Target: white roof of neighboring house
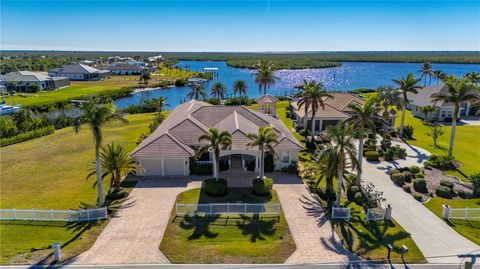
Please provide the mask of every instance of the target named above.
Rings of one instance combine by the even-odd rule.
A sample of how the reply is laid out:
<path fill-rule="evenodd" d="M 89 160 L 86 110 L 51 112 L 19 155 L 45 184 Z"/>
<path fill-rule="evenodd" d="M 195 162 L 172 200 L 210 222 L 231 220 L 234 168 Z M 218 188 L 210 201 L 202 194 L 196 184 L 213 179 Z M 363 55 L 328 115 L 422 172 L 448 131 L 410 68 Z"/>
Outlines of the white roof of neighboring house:
<path fill-rule="evenodd" d="M 191 146 L 195 145 L 199 145 L 198 137 L 202 134 L 208 133 L 209 128 L 213 127 L 223 131 L 229 131 L 232 135 L 232 149 L 248 149 L 247 144 L 250 140 L 245 136 L 249 133 L 256 133 L 260 127 L 271 126 L 278 136 L 278 144 L 287 149 L 301 149 L 302 146 L 284 124 L 279 120 L 246 107 L 242 106 L 227 106 L 213 105 L 200 101 L 192 100 L 176 107 L 165 120 L 149 137 L 142 141 L 132 153 L 132 157 L 176 156 L 181 157 L 194 156 L 195 152 Z"/>
<path fill-rule="evenodd" d="M 51 72 L 69 74 L 88 74 L 103 73 L 107 73 L 110 71 L 106 70 L 101 70 L 82 64 L 69 64 L 71 65 L 66 65 L 59 68 L 55 68 L 49 71 Z"/>
<path fill-rule="evenodd" d="M 267 94 L 256 99 L 256 102 L 259 103 L 275 103 L 279 102 L 279 99 L 277 97 Z"/>
<path fill-rule="evenodd" d="M 4 75 L 3 76 L 4 81 L 9 82 L 36 82 L 54 80 L 62 79 L 64 77 L 59 77 L 55 79 L 47 75 L 33 72 L 29 71 L 17 71 L 15 72 L 11 72 Z"/>
<path fill-rule="evenodd" d="M 421 106 L 432 105 L 440 106 L 447 105 L 442 101 L 436 102 L 435 105 L 432 101 L 431 96 L 433 94 L 444 93 L 448 91 L 447 87 L 442 83 L 439 84 L 425 87 L 421 89 L 417 90 L 417 94 L 411 93 L 407 93 L 407 98 L 411 104 L 421 107 Z"/>
<path fill-rule="evenodd" d="M 332 92 L 333 98 L 325 98 L 324 101 L 325 105 L 325 109 L 317 109 L 315 117 L 322 118 L 347 118 L 349 117 L 348 113 L 352 111 L 347 106 L 352 103 L 357 103 L 363 105 L 366 101 L 354 94 L 350 93 L 344 93 Z M 298 99 L 295 99 L 290 103 L 294 110 L 297 115 L 302 118 L 305 116 L 305 110 L 303 106 L 299 109 L 298 104 Z M 311 107 L 308 111 L 308 117 L 311 117 Z"/>

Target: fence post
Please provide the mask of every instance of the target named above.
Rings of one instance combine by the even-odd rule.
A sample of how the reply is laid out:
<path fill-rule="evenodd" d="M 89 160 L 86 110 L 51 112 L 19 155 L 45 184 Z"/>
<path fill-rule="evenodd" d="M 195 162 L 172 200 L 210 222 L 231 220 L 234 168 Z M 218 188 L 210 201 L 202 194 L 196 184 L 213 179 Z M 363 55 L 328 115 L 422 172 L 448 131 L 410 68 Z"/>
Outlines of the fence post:
<path fill-rule="evenodd" d="M 35 222 L 36 219 L 35 218 L 35 213 L 34 209 L 31 209 L 32 218 Z"/>
<path fill-rule="evenodd" d="M 451 209 L 448 204 L 444 204 L 443 206 L 442 204 L 442 216 L 444 219 L 449 220 L 449 216 L 450 216 Z"/>
<path fill-rule="evenodd" d="M 469 207 L 465 208 L 465 212 L 464 219 L 466 220 L 468 217 L 468 212 L 469 208 L 467 208 Z"/>
<path fill-rule="evenodd" d="M 384 219 L 387 220 L 391 220 L 392 218 L 392 210 L 393 210 L 390 204 L 389 203 L 385 209 L 385 214 Z"/>
<path fill-rule="evenodd" d="M 212 213 L 212 203 L 210 203 L 209 206 L 209 215 L 213 214 Z"/>
<path fill-rule="evenodd" d="M 49 210 L 51 211 L 51 221 L 53 221 L 54 217 L 53 218 L 54 214 L 53 209 Z"/>
<path fill-rule="evenodd" d="M 227 203 L 227 211 L 229 215 L 230 213 L 230 206 L 228 201 Z"/>
<path fill-rule="evenodd" d="M 247 203 L 244 203 L 244 214 L 246 214 L 247 210 Z"/>

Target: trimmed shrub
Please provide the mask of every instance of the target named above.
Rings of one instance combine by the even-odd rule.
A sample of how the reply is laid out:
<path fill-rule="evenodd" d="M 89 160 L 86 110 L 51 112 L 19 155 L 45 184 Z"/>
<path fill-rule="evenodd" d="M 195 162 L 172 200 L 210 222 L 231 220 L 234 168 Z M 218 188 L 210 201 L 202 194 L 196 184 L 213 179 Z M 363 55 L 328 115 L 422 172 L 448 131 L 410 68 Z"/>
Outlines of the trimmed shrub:
<path fill-rule="evenodd" d="M 391 172 L 389 174 L 391 175 L 396 173 L 400 173 L 402 172 L 398 169 L 394 169 L 389 171 Z"/>
<path fill-rule="evenodd" d="M 347 196 L 348 200 L 353 201 L 354 201 L 354 197 L 356 193 L 360 192 L 360 188 L 357 186 L 350 186 L 347 190 Z"/>
<path fill-rule="evenodd" d="M 404 175 L 405 181 L 406 182 L 410 183 L 412 181 L 412 177 L 410 172 L 409 171 L 405 171 L 401 173 Z"/>
<path fill-rule="evenodd" d="M 217 181 L 215 178 L 209 178 L 204 181 L 204 186 L 203 186 L 207 194 L 211 195 L 212 196 L 222 196 L 226 195 L 227 191 L 227 180 L 223 178 L 219 178 Z"/>
<path fill-rule="evenodd" d="M 438 187 L 437 187 L 435 192 L 437 196 L 444 198 L 452 199 L 452 190 L 448 187 L 444 186 L 440 186 Z"/>
<path fill-rule="evenodd" d="M 391 179 L 396 185 L 401 186 L 405 183 L 405 177 L 403 173 L 395 173 L 397 174 L 392 174 L 390 175 Z"/>
<path fill-rule="evenodd" d="M 273 181 L 271 178 L 265 177 L 263 179 L 256 177 L 258 178 L 254 178 L 252 184 L 252 192 L 256 195 L 262 196 L 266 196 L 269 195 L 272 189 L 273 185 Z"/>
<path fill-rule="evenodd" d="M 452 170 L 456 169 L 455 165 L 454 164 L 454 158 L 449 156 L 437 155 L 430 155 L 428 159 L 424 164 L 425 167 L 434 167 L 438 169 L 445 170 Z"/>
<path fill-rule="evenodd" d="M 415 176 L 415 178 L 424 179 L 425 177 L 426 176 L 422 173 L 417 173 L 419 174 L 415 174 L 414 178 Z"/>
<path fill-rule="evenodd" d="M 457 196 L 463 199 L 467 199 L 469 198 L 469 194 L 467 192 L 466 193 L 464 189 L 460 189 L 456 191 Z"/>
<path fill-rule="evenodd" d="M 360 205 L 362 205 L 364 200 L 364 196 L 362 192 L 359 192 L 355 193 L 355 194 L 353 198 L 354 202 Z"/>
<path fill-rule="evenodd" d="M 281 172 L 292 174 L 298 175 L 299 171 L 298 170 L 298 166 L 296 162 L 292 162 L 289 166 L 285 167 L 284 166 L 281 170 Z"/>
<path fill-rule="evenodd" d="M 411 193 L 411 185 L 410 184 L 406 184 L 402 186 L 402 188 L 405 192 L 410 193 Z"/>
<path fill-rule="evenodd" d="M 0 139 L 0 146 L 2 147 L 18 143 L 32 139 L 40 137 L 54 133 L 55 129 L 52 125 L 47 127 L 41 128 L 14 136 L 13 137 L 5 138 Z"/>
<path fill-rule="evenodd" d="M 454 182 L 449 180 L 441 180 L 440 182 L 440 186 L 444 186 L 452 190 L 453 190 L 454 186 Z"/>
<path fill-rule="evenodd" d="M 421 172 L 421 168 L 417 166 L 411 166 L 410 168 L 410 172 L 413 174 L 417 174 Z"/>
<path fill-rule="evenodd" d="M 369 161 L 379 161 L 379 157 L 380 157 L 379 153 L 376 151 L 367 151 L 365 154 L 366 160 Z"/>
<path fill-rule="evenodd" d="M 424 196 L 422 194 L 414 193 L 413 195 L 414 199 L 420 202 L 421 202 Z"/>
<path fill-rule="evenodd" d="M 421 178 L 416 178 L 418 179 L 413 180 L 413 186 L 415 191 L 422 193 L 426 193 L 428 192 L 426 182 L 425 180 Z"/>
<path fill-rule="evenodd" d="M 394 160 L 395 154 L 395 150 L 391 147 L 387 149 L 384 154 L 385 160 L 390 161 Z"/>

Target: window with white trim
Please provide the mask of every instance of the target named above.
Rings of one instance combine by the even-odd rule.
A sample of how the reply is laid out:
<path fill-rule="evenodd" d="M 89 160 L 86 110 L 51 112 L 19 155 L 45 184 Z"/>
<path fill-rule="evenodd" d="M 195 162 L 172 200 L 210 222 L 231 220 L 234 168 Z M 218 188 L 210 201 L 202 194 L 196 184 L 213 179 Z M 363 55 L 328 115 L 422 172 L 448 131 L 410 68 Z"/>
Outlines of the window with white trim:
<path fill-rule="evenodd" d="M 282 151 L 282 162 L 285 163 L 289 163 L 290 161 L 289 151 Z"/>

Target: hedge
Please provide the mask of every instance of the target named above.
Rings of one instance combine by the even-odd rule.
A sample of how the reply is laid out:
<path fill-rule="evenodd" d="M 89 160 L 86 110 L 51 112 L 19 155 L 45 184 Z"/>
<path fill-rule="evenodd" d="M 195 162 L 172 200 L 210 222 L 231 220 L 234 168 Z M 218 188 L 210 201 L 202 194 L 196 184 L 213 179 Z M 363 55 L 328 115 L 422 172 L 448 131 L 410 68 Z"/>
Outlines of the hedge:
<path fill-rule="evenodd" d="M 366 160 L 369 161 L 379 161 L 380 154 L 376 151 L 367 151 L 365 154 Z"/>
<path fill-rule="evenodd" d="M 410 168 L 410 172 L 413 174 L 417 174 L 421 172 L 421 168 L 418 166 L 411 166 Z"/>
<path fill-rule="evenodd" d="M 436 190 L 436 194 L 438 197 L 447 198 L 449 199 L 452 198 L 452 191 L 449 187 L 445 186 L 438 186 Z"/>
<path fill-rule="evenodd" d="M 448 180 L 441 180 L 440 182 L 440 186 L 444 186 L 452 190 L 453 190 L 454 186 L 454 183 L 452 181 Z"/>
<path fill-rule="evenodd" d="M 403 173 L 395 173 L 390 175 L 391 179 L 396 185 L 401 186 L 405 183 L 405 177 Z"/>
<path fill-rule="evenodd" d="M 429 191 L 427 190 L 426 181 L 423 179 L 418 178 L 413 181 L 413 186 L 415 190 L 416 191 L 422 193 L 426 193 Z"/>
<path fill-rule="evenodd" d="M 223 178 L 219 178 L 218 180 L 214 178 L 209 178 L 204 181 L 204 188 L 207 194 L 211 195 L 212 196 L 222 196 L 226 194 L 227 192 L 227 180 Z"/>
<path fill-rule="evenodd" d="M 271 178 L 265 177 L 263 179 L 256 177 L 258 178 L 254 178 L 252 184 L 252 190 L 255 195 L 264 196 L 265 196 L 269 195 L 272 189 L 273 185 L 273 181 Z"/>
<path fill-rule="evenodd" d="M 48 126 L 43 128 L 42 128 L 31 131 L 14 136 L 13 137 L 5 138 L 0 139 L 0 146 L 2 147 L 18 143 L 32 139 L 40 137 L 54 133 L 55 129 L 53 126 Z"/>

